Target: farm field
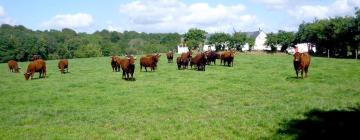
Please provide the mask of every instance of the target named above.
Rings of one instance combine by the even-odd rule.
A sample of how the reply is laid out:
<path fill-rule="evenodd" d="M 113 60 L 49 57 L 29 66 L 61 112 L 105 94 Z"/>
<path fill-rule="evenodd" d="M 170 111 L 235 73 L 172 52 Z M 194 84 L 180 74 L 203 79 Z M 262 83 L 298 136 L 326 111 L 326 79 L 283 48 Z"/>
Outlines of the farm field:
<path fill-rule="evenodd" d="M 309 70 L 309 77 L 305 79 L 296 79 L 292 63 L 292 56 L 264 55 L 250 55 L 240 54 L 235 56 L 234 67 L 220 66 L 217 59 L 217 65 L 206 66 L 206 72 L 191 70 L 177 70 L 176 63 L 167 63 L 166 56 L 162 54 L 156 72 L 139 72 L 139 55 L 136 62 L 135 75 L 136 81 L 126 81 L 121 79 L 121 73 L 112 71 L 109 57 L 74 59 L 69 59 L 69 73 L 61 75 L 57 67 L 57 60 L 46 61 L 47 67 L 47 78 L 25 81 L 23 74 L 26 69 L 28 62 L 19 62 L 21 73 L 9 73 L 6 63 L 0 64 L 0 139 L 275 139 L 293 139 L 300 136 L 284 131 L 289 125 L 288 121 L 306 119 L 306 114 L 315 110 L 325 111 L 339 110 L 346 111 L 360 106 L 360 62 L 350 59 L 332 59 L 313 57 Z M 38 78 L 38 72 L 33 76 Z"/>

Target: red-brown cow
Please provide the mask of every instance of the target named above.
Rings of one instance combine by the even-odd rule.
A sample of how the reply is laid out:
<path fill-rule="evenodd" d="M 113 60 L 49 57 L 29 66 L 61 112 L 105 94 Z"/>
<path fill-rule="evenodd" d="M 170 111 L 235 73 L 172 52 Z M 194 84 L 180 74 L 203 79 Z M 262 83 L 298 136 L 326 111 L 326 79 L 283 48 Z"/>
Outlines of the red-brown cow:
<path fill-rule="evenodd" d="M 65 68 L 67 73 L 68 71 L 68 60 L 66 59 L 61 59 L 58 63 L 58 67 L 62 75 L 63 74 L 65 73 Z"/>
<path fill-rule="evenodd" d="M 205 54 L 206 54 L 207 64 L 209 65 L 213 62 L 215 66 L 216 62 L 217 56 L 217 53 L 214 51 L 206 51 Z"/>
<path fill-rule="evenodd" d="M 226 51 L 222 53 L 220 57 L 221 61 L 221 63 L 222 61 L 224 66 L 227 62 L 227 65 L 230 66 L 228 67 L 233 66 L 233 60 L 235 56 L 235 51 Z"/>
<path fill-rule="evenodd" d="M 14 60 L 9 60 L 8 63 L 9 71 L 12 72 L 19 73 L 19 69 L 21 69 L 18 65 L 16 61 Z"/>
<path fill-rule="evenodd" d="M 134 80 L 133 76 L 135 68 L 135 63 L 136 57 L 135 57 L 128 55 L 127 57 L 123 58 L 119 58 L 117 62 L 120 66 L 123 72 L 122 77 L 123 79 L 127 80 Z M 131 79 L 130 79 L 129 74 L 131 75 Z"/>
<path fill-rule="evenodd" d="M 140 72 L 142 71 L 142 67 L 145 67 L 146 72 L 147 71 L 147 67 L 150 67 L 151 69 L 151 71 L 155 71 L 155 68 L 157 65 L 158 58 L 156 54 L 155 56 L 153 55 L 146 55 L 148 56 L 144 56 L 140 58 Z"/>
<path fill-rule="evenodd" d="M 119 72 L 120 70 L 120 65 L 116 62 L 120 59 L 116 56 L 112 56 L 111 59 L 111 64 L 113 72 L 116 71 L 114 72 Z"/>
<path fill-rule="evenodd" d="M 26 72 L 24 75 L 26 80 L 28 80 L 31 75 L 31 79 L 33 79 L 33 76 L 35 72 L 39 72 L 39 77 L 40 79 L 43 75 L 43 78 L 46 78 L 46 64 L 42 59 L 38 59 L 34 61 L 29 64 Z"/>
<path fill-rule="evenodd" d="M 145 56 L 149 57 L 150 57 L 150 56 L 155 58 L 155 63 L 157 64 L 161 56 L 161 54 L 155 53 L 153 54 L 148 54 Z"/>
<path fill-rule="evenodd" d="M 182 63 L 181 61 L 181 57 L 177 57 L 176 62 L 177 62 L 178 70 L 180 70 Z"/>
<path fill-rule="evenodd" d="M 190 65 L 192 69 L 192 65 L 196 65 L 197 69 L 197 70 L 201 70 L 205 71 L 206 62 L 207 62 L 206 58 L 205 53 L 201 53 L 203 52 L 199 53 L 194 57 L 192 58 L 190 64 Z"/>
<path fill-rule="evenodd" d="M 184 53 L 181 54 L 181 64 L 183 67 L 183 69 L 187 69 L 188 65 L 189 65 L 189 61 L 190 61 L 192 57 L 192 53 L 190 49 L 188 52 Z"/>
<path fill-rule="evenodd" d="M 168 61 L 168 63 L 172 63 L 173 61 L 173 54 L 175 54 L 171 51 L 170 51 L 166 54 Z"/>
<path fill-rule="evenodd" d="M 297 77 L 298 79 L 298 73 L 300 70 L 301 74 L 301 78 L 303 78 L 303 74 L 305 71 L 305 77 L 307 77 L 308 69 L 310 64 L 311 58 L 309 54 L 310 53 L 302 53 L 296 52 L 294 55 L 294 61 L 293 59 L 294 68 L 296 72 Z"/>

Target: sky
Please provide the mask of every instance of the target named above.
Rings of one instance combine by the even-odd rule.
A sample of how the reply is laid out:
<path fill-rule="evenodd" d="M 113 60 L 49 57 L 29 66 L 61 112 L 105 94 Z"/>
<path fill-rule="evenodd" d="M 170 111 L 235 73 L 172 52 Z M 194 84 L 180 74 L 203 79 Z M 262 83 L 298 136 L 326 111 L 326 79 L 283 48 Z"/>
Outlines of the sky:
<path fill-rule="evenodd" d="M 23 25 L 28 28 L 34 30 L 42 30 L 70 28 L 78 32 L 83 32 L 92 33 L 96 31 L 106 29 L 112 31 L 133 31 L 151 33 L 185 33 L 191 28 L 197 28 L 202 29 L 210 33 L 219 32 L 231 33 L 235 31 L 256 31 L 260 29 L 266 32 L 277 32 L 278 30 L 295 31 L 302 22 L 312 22 L 315 18 L 321 19 L 338 16 L 353 16 L 355 7 L 360 7 L 360 0 L 76 0 L 72 1 L 68 0 L 0 0 L 0 24 Z"/>

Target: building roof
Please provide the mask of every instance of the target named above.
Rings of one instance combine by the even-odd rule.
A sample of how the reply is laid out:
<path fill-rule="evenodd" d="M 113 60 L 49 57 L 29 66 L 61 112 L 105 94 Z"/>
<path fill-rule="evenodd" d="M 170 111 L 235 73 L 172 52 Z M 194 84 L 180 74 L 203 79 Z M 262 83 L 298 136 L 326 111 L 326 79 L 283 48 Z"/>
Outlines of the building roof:
<path fill-rule="evenodd" d="M 247 36 L 248 37 L 255 38 L 259 35 L 261 31 L 255 31 L 253 32 L 244 32 Z"/>

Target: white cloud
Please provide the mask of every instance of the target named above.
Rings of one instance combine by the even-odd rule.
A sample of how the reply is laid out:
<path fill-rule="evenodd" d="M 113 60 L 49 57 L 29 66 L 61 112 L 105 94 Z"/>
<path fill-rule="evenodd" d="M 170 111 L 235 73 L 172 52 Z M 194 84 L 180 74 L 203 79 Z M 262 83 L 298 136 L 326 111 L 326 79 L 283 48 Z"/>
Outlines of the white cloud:
<path fill-rule="evenodd" d="M 288 0 L 253 0 L 253 1 L 264 4 L 265 6 L 269 8 L 280 9 L 287 7 L 290 3 L 290 1 Z"/>
<path fill-rule="evenodd" d="M 47 21 L 42 23 L 41 26 L 45 28 L 57 29 L 66 28 L 76 28 L 74 29 L 90 27 L 93 22 L 93 18 L 90 14 L 82 13 L 77 13 L 75 14 L 71 14 L 57 15 Z"/>
<path fill-rule="evenodd" d="M 157 0 L 153 1 L 143 0 L 138 0 L 120 6 L 120 12 L 126 16 L 128 21 L 132 25 L 124 25 L 127 30 L 134 30 L 148 32 L 186 32 L 190 28 L 200 28 L 210 32 L 223 31 L 227 32 L 232 31 L 233 27 L 243 30 L 251 30 L 256 29 L 259 27 L 254 27 L 260 24 L 255 15 L 244 14 L 246 7 L 241 4 L 227 6 L 219 4 L 220 5 L 211 6 L 206 3 L 200 3 L 186 4 L 178 0 Z M 248 27 L 253 29 L 244 29 Z"/>
<path fill-rule="evenodd" d="M 0 24 L 9 24 L 14 25 L 15 23 L 15 21 L 7 15 L 6 16 L 5 8 L 4 10 L 3 6 L 0 5 Z"/>
<path fill-rule="evenodd" d="M 359 6 L 360 6 L 360 1 L 358 0 L 337 0 L 332 3 L 328 5 L 307 5 L 297 6 L 293 9 L 288 11 L 288 12 L 291 16 L 295 17 L 299 20 L 303 20 L 307 21 L 311 20 L 315 18 L 321 19 L 331 17 L 338 16 L 353 15 L 354 13 L 354 7 Z"/>

